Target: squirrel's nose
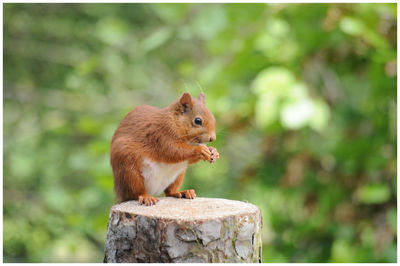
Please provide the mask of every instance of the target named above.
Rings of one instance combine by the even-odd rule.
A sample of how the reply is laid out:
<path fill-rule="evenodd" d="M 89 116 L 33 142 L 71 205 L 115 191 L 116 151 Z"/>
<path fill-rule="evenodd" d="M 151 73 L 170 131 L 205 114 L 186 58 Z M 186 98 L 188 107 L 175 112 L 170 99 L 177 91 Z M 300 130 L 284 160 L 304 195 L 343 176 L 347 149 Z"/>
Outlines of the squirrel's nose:
<path fill-rule="evenodd" d="M 216 135 L 214 134 L 210 136 L 210 142 L 217 140 L 216 139 Z"/>

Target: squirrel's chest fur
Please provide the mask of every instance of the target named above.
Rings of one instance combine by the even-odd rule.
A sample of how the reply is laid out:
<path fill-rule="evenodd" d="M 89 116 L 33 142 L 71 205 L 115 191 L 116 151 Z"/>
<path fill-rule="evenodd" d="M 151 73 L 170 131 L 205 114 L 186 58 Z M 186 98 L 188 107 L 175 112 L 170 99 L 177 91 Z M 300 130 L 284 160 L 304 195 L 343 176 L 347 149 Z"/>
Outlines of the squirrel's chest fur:
<path fill-rule="evenodd" d="M 174 164 L 158 162 L 152 160 L 144 156 L 142 164 L 142 175 L 144 179 L 144 183 L 147 193 L 151 195 L 156 196 L 160 195 L 167 187 L 175 181 L 179 174 L 186 170 L 188 164 L 187 160 L 183 162 Z"/>

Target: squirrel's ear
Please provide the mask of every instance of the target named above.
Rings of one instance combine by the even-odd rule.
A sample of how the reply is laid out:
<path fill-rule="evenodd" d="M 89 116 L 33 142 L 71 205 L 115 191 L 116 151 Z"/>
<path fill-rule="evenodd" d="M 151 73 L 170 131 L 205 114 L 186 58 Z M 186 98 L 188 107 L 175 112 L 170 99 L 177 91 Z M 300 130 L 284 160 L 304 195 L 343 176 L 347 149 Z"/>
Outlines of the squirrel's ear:
<path fill-rule="evenodd" d="M 187 108 L 191 108 L 192 106 L 192 99 L 190 94 L 188 93 L 184 93 L 181 97 L 179 103 L 183 106 L 184 110 L 185 112 Z"/>
<path fill-rule="evenodd" d="M 197 97 L 204 105 L 205 103 L 205 97 L 204 93 L 200 93 L 198 97 Z"/>

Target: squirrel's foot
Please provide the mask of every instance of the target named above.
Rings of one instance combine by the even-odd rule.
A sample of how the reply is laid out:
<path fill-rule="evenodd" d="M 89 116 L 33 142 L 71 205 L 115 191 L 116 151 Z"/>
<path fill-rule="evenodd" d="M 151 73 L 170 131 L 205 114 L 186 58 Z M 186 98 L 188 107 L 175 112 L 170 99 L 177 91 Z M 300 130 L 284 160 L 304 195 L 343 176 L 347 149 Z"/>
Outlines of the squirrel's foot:
<path fill-rule="evenodd" d="M 144 195 L 140 195 L 138 198 L 139 203 L 148 206 L 156 204 L 159 200 L 158 199 L 147 194 L 142 194 Z"/>
<path fill-rule="evenodd" d="M 185 190 L 179 193 L 181 194 L 183 198 L 190 199 L 192 199 L 196 198 L 195 190 L 191 189 L 189 190 Z"/>
<path fill-rule="evenodd" d="M 166 196 L 170 196 L 178 198 L 181 198 L 192 199 L 196 198 L 196 195 L 194 190 L 192 189 L 188 190 L 186 190 L 179 192 L 175 192 L 167 194 Z"/>
<path fill-rule="evenodd" d="M 214 163 L 219 157 L 219 154 L 216 148 L 210 146 L 208 147 L 211 153 L 211 156 L 210 163 Z"/>

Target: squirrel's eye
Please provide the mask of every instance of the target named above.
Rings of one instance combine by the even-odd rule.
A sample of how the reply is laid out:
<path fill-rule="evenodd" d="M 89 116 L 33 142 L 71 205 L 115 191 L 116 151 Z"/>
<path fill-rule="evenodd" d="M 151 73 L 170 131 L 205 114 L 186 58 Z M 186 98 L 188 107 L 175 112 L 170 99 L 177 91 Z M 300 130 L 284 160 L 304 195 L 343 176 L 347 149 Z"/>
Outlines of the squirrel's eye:
<path fill-rule="evenodd" d="M 194 123 L 197 125 L 202 125 L 202 121 L 200 117 L 199 119 L 198 117 L 194 119 Z"/>

